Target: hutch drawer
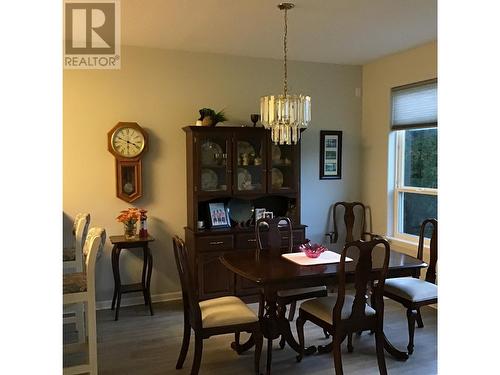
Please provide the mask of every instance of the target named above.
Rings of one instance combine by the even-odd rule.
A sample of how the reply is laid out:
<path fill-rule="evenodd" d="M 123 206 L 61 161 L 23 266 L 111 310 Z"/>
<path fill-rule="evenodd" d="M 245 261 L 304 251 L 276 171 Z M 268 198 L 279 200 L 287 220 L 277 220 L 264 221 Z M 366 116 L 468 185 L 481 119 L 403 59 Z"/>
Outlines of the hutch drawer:
<path fill-rule="evenodd" d="M 233 235 L 216 235 L 214 236 L 202 236 L 197 238 L 197 246 L 198 250 L 203 251 L 214 251 L 229 250 L 233 250 L 234 248 Z"/>

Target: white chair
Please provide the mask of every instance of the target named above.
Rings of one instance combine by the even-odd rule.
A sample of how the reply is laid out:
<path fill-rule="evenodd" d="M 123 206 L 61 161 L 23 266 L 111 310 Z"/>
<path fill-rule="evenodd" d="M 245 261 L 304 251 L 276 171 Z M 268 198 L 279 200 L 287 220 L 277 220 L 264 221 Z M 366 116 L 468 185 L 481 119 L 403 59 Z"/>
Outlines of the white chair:
<path fill-rule="evenodd" d="M 73 247 L 63 249 L 63 273 L 78 272 L 83 272 L 83 247 L 87 234 L 90 221 L 90 213 L 78 213 L 75 217 L 73 228 Z M 66 324 L 75 323 L 78 336 L 78 342 L 83 343 L 85 339 L 85 328 L 84 307 L 82 303 L 71 307 L 67 307 L 62 311 L 66 316 L 63 321 Z"/>
<path fill-rule="evenodd" d="M 70 248 L 63 248 L 63 273 L 74 272 L 83 272 L 83 256 L 82 252 L 90 221 L 90 213 L 78 213 L 75 218 L 73 225 L 73 246 Z"/>
<path fill-rule="evenodd" d="M 63 304 L 65 305 L 78 303 L 87 305 L 87 345 L 77 344 L 72 344 L 64 345 L 64 352 L 69 353 L 82 350 L 85 346 L 88 346 L 88 363 L 64 368 L 63 374 L 76 374 L 89 373 L 93 375 L 97 374 L 97 343 L 96 320 L 95 291 L 95 265 L 97 256 L 103 249 L 106 238 L 106 233 L 104 229 L 98 227 L 89 229 L 83 250 L 83 254 L 85 258 L 85 272 L 67 274 L 63 275 Z"/>

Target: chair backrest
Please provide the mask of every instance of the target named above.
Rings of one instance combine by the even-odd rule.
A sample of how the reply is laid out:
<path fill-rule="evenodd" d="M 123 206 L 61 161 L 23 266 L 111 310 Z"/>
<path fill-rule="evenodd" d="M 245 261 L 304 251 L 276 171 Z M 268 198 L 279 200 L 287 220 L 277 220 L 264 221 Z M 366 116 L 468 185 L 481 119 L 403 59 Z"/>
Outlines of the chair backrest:
<path fill-rule="evenodd" d="M 373 280 L 377 280 L 377 286 L 373 292 L 375 304 L 374 308 L 378 314 L 383 314 L 383 290 L 388 268 L 390 253 L 390 248 L 388 242 L 383 239 L 377 239 L 370 241 L 357 241 L 346 244 L 343 249 L 339 265 L 338 280 L 338 295 L 336 303 L 333 310 L 333 322 L 340 322 L 341 318 L 341 313 L 345 300 L 346 278 L 346 258 L 348 251 L 353 248 L 357 248 L 357 257 L 350 250 L 349 257 L 357 258 L 354 274 L 354 279 L 355 295 L 351 314 L 349 318 L 353 323 L 362 325 L 367 318 L 365 314 L 365 308 L 367 300 L 367 292 L 368 286 Z M 374 273 L 373 260 L 374 249 L 383 250 L 382 267 L 377 269 Z M 347 262 L 348 266 L 351 263 Z M 377 245 L 383 245 L 383 247 Z"/>
<path fill-rule="evenodd" d="M 73 231 L 75 238 L 75 253 L 77 257 L 83 255 L 81 254 L 87 255 L 83 250 L 85 241 L 86 239 L 90 221 L 90 213 L 78 213 L 75 218 L 73 227 Z"/>
<path fill-rule="evenodd" d="M 95 289 L 95 266 L 98 253 L 102 252 L 105 244 L 106 238 L 106 233 L 104 229 L 99 227 L 94 227 L 89 230 L 85 241 L 83 253 L 87 254 L 85 261 L 85 268 L 87 276 L 87 289 L 91 294 Z"/>
<path fill-rule="evenodd" d="M 333 230 L 334 234 L 333 241 L 335 244 L 338 240 L 339 230 L 339 226 L 337 222 L 337 217 L 340 206 L 344 208 L 344 212 L 343 219 L 345 226 L 346 235 L 345 242 L 346 243 L 361 239 L 362 236 L 365 231 L 365 224 L 366 208 L 364 204 L 360 202 L 336 202 L 333 207 Z"/>
<path fill-rule="evenodd" d="M 194 287 L 194 283 L 189 266 L 187 252 L 185 244 L 183 240 L 177 236 L 173 236 L 173 246 L 176 263 L 181 283 L 183 299 L 184 311 L 189 313 L 189 318 L 191 322 L 191 326 L 194 328 L 201 328 L 201 311 L 199 305 L 199 300 L 197 291 Z"/>
<path fill-rule="evenodd" d="M 417 256 L 418 259 L 423 260 L 423 252 L 424 246 L 425 232 L 427 224 L 430 224 L 432 227 L 431 231 L 430 246 L 430 258 L 429 265 L 427 269 L 426 276 L 425 280 L 432 283 L 436 284 L 436 270 L 438 251 L 438 224 L 437 220 L 433 218 L 429 218 L 424 220 L 421 225 L 420 229 Z"/>
<path fill-rule="evenodd" d="M 291 252 L 293 247 L 293 238 L 292 225 L 290 219 L 287 217 L 277 217 L 275 218 L 260 218 L 255 225 L 255 234 L 257 242 L 257 246 L 259 251 L 267 248 L 271 254 L 276 255 L 283 253 L 283 248 L 286 247 L 285 252 Z M 264 229 L 267 236 L 267 246 L 263 246 L 262 236 Z M 286 245 L 284 246 L 282 242 L 284 238 L 286 241 Z M 283 230 L 286 231 L 286 235 L 282 237 Z"/>

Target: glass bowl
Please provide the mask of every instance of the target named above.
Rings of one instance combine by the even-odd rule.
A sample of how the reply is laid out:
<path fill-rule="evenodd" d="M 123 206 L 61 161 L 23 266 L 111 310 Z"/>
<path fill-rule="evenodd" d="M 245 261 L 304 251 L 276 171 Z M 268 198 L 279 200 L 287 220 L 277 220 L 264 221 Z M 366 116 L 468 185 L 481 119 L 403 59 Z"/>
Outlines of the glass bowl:
<path fill-rule="evenodd" d="M 321 245 L 316 243 L 312 243 L 308 242 L 299 246 L 299 249 L 303 252 L 304 252 L 307 257 L 312 258 L 318 258 L 323 252 L 327 250 L 327 248 Z"/>

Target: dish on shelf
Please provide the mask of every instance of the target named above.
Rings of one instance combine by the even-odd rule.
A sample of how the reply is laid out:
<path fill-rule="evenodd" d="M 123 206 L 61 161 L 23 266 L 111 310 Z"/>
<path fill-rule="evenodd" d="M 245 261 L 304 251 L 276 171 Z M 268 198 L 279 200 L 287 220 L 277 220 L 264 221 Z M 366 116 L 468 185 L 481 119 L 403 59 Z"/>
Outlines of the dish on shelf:
<path fill-rule="evenodd" d="M 218 165 L 223 156 L 223 152 L 221 146 L 214 142 L 210 141 L 206 141 L 200 145 L 201 153 L 201 161 L 203 165 Z"/>
<path fill-rule="evenodd" d="M 276 168 L 272 168 L 272 187 L 275 188 L 281 188 L 283 185 L 283 174 L 280 169 Z"/>
<path fill-rule="evenodd" d="M 238 141 L 237 144 L 238 156 L 241 154 L 255 154 L 255 150 L 254 148 L 249 142 L 245 141 Z"/>
<path fill-rule="evenodd" d="M 238 190 L 243 191 L 253 190 L 252 180 L 252 176 L 251 175 L 246 168 L 238 168 Z"/>
<path fill-rule="evenodd" d="M 218 177 L 216 173 L 212 170 L 207 168 L 201 170 L 201 189 L 204 191 L 212 191 L 217 190 L 218 181 Z"/>
<path fill-rule="evenodd" d="M 273 163 L 277 164 L 281 163 L 281 150 L 279 146 L 274 144 L 272 146 L 272 159 Z"/>
<path fill-rule="evenodd" d="M 253 215 L 254 208 L 250 201 L 239 199 L 234 198 L 229 200 L 228 205 L 230 219 L 236 222 L 241 225 L 248 223 L 252 219 Z"/>

